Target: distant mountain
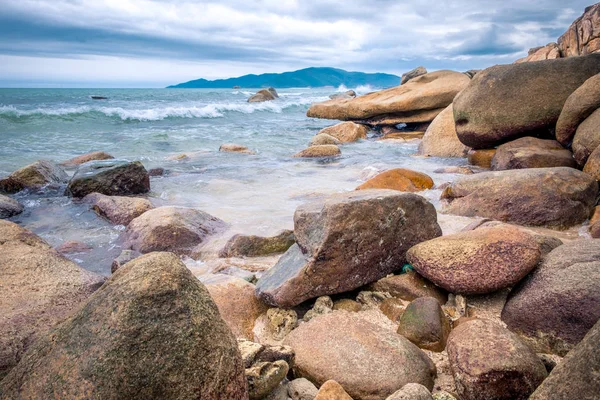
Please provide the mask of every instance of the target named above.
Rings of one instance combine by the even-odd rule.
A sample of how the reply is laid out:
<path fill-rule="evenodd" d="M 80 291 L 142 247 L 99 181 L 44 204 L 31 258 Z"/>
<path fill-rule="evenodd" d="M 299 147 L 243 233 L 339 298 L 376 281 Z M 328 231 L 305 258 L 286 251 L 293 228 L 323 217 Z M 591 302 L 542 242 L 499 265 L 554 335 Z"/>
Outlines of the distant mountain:
<path fill-rule="evenodd" d="M 237 86 L 244 88 L 254 88 L 269 87 L 280 88 L 303 87 L 321 87 L 330 86 L 337 87 L 343 84 L 347 87 L 352 88 L 361 85 L 369 85 L 374 87 L 383 88 L 396 86 L 400 84 L 400 77 L 394 75 L 382 73 L 373 73 L 351 72 L 339 69 L 322 67 L 312 67 L 291 72 L 279 73 L 269 73 L 258 75 L 251 74 L 235 78 L 222 79 L 209 81 L 205 79 L 195 80 L 167 87 L 169 88 L 230 88 Z"/>

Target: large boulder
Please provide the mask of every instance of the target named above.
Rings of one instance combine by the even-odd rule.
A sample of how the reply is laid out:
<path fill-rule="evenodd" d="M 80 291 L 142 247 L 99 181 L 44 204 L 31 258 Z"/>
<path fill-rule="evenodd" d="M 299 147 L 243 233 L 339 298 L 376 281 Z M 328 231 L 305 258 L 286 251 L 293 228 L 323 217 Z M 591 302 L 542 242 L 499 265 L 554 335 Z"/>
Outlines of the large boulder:
<path fill-rule="evenodd" d="M 550 374 L 535 391 L 529 399 L 532 400 L 593 400 L 597 399 L 600 392 L 600 351 L 600 319 L 576 347 L 568 353 L 564 359 L 554 368 Z"/>
<path fill-rule="evenodd" d="M 147 253 L 155 251 L 170 251 L 180 255 L 189 255 L 195 247 L 205 241 L 207 237 L 223 230 L 226 226 L 225 222 L 202 211 L 191 208 L 166 206 L 150 210 L 131 221 L 126 230 L 126 240 L 125 247 L 143 253 Z"/>
<path fill-rule="evenodd" d="M 5 219 L 19 214 L 24 211 L 24 207 L 17 201 L 7 196 L 0 194 L 0 219 Z"/>
<path fill-rule="evenodd" d="M 458 138 L 455 126 L 452 103 L 438 115 L 432 122 L 427 129 L 419 146 L 419 154 L 428 156 L 441 157 L 465 157 L 470 147 L 465 146 Z"/>
<path fill-rule="evenodd" d="M 426 68 L 422 66 L 421 66 L 414 68 L 414 69 L 402 74 L 401 78 L 401 82 L 400 84 L 402 85 L 415 78 L 419 76 L 424 75 L 428 73 Z"/>
<path fill-rule="evenodd" d="M 84 164 L 79 167 L 69 182 L 67 187 L 66 194 L 73 197 L 81 198 L 87 195 L 95 192 L 110 196 L 127 195 L 133 195 L 147 193 L 150 189 L 150 183 L 148 173 L 140 161 L 130 162 L 122 160 L 102 160 L 100 161 L 92 161 Z"/>
<path fill-rule="evenodd" d="M 364 125 L 358 124 L 350 121 L 346 121 L 323 129 L 319 131 L 317 135 L 322 134 L 326 134 L 331 136 L 337 139 L 342 143 L 353 142 L 357 141 L 361 139 L 366 139 L 368 131 L 368 128 Z"/>
<path fill-rule="evenodd" d="M 371 124 L 378 124 L 393 125 L 401 123 L 424 122 L 432 121 L 440 112 L 450 104 L 457 93 L 467 86 L 470 81 L 469 77 L 458 72 L 443 70 L 419 76 L 400 86 L 364 95 L 353 99 L 331 100 L 311 105 L 307 113 L 308 117 L 344 120 L 361 120 Z"/>
<path fill-rule="evenodd" d="M 383 172 L 370 179 L 357 187 L 357 190 L 374 189 L 389 189 L 407 192 L 416 192 L 431 189 L 434 185 L 433 179 L 426 174 L 420 172 L 402 168 L 388 170 Z"/>
<path fill-rule="evenodd" d="M 600 73 L 600 54 L 586 56 L 527 63 L 494 66 L 479 73 L 472 79 L 470 84 L 457 96 L 453 103 L 457 134 L 461 142 L 473 148 L 489 148 L 523 136 L 550 136 L 560 115 L 563 106 L 568 97 L 591 76 Z"/>
<path fill-rule="evenodd" d="M 141 198 L 120 196 L 108 196 L 98 193 L 93 193 L 84 197 L 83 201 L 90 204 L 93 210 L 100 216 L 107 219 L 110 223 L 121 225 L 127 225 L 134 219 L 138 217 L 153 207 L 149 200 Z"/>
<path fill-rule="evenodd" d="M 534 237 L 518 228 L 504 224 L 491 227 L 484 227 L 474 230 L 447 235 L 418 244 L 410 249 L 407 254 L 408 261 L 419 274 L 452 293 L 467 294 L 485 294 L 513 286 L 528 274 L 539 262 L 541 255 L 540 248 Z"/>
<path fill-rule="evenodd" d="M 252 235 L 247 235 L 237 234 L 232 237 L 228 241 L 224 247 L 219 253 L 219 257 L 259 257 L 282 253 L 288 250 L 295 242 L 294 233 L 289 230 L 285 230 L 272 237 L 264 237 Z"/>
<path fill-rule="evenodd" d="M 526 400 L 547 375 L 544 365 L 533 350 L 520 340 L 518 336 L 495 322 L 481 319 L 475 319 L 461 324 L 451 332 L 447 346 L 448 358 L 459 396 L 464 400 Z"/>
<path fill-rule="evenodd" d="M 271 87 L 268 87 L 270 88 L 260 90 L 249 98 L 248 101 L 250 103 L 270 101 L 277 99 L 279 97 L 275 89 Z"/>
<path fill-rule="evenodd" d="M 265 273 L 257 283 L 257 293 L 262 300 L 274 306 L 291 307 L 311 298 L 347 291 L 377 280 L 402 267 L 406 261 L 405 252 L 415 244 L 441 235 L 441 230 L 437 222 L 437 215 L 434 206 L 421 196 L 389 190 L 366 190 L 333 195 L 298 207 L 294 216 L 296 243 L 280 259 L 277 264 Z"/>
<path fill-rule="evenodd" d="M 501 221 L 533 226 L 546 226 L 556 228 L 566 228 L 585 221 L 591 214 L 598 192 L 598 185 L 594 178 L 583 172 L 567 167 L 541 168 L 487 172 L 459 177 L 441 194 L 445 202 L 443 209 L 447 213 L 473 217 L 474 216 L 487 217 Z"/>
<path fill-rule="evenodd" d="M 432 390 L 436 369 L 433 363 L 424 352 L 405 338 L 393 332 L 393 324 L 390 330 L 366 320 L 358 313 L 335 311 L 315 318 L 299 326 L 286 337 L 284 344 L 293 348 L 296 354 L 294 373 L 310 380 L 318 386 L 331 379 L 337 381 L 352 398 L 369 400 L 384 399 L 408 383 L 419 383 Z"/>
<path fill-rule="evenodd" d="M 491 162 L 491 170 L 498 170 L 556 167 L 569 167 L 576 168 L 577 164 L 571 152 L 563 147 L 556 140 L 544 140 L 532 137 L 524 137 L 504 144 L 498 147 Z"/>
<path fill-rule="evenodd" d="M 556 125 L 556 139 L 565 146 L 570 145 L 577 130 L 578 126 L 596 110 L 600 107 L 600 74 L 596 74 L 587 80 L 568 97 L 563 107 Z"/>
<path fill-rule="evenodd" d="M 19 361 L 24 353 L 39 336 L 43 335 L 51 328 L 61 322 L 104 282 L 104 278 L 81 268 L 76 264 L 61 255 L 39 237 L 31 232 L 9 221 L 0 220 L 0 285 L 1 289 L 0 314 L 0 381 Z M 0 398 L 11 398 L 2 396 L 2 388 L 0 385 Z"/>
<path fill-rule="evenodd" d="M 237 400 L 247 396 L 244 368 L 235 338 L 221 317 L 207 290 L 174 254 L 168 253 L 153 253 L 136 259 L 118 270 L 103 287 L 91 296 L 83 307 L 58 327 L 42 337 L 28 350 L 19 363 L 0 384 L 0 392 L 4 398 L 59 398 L 148 399 L 213 398 Z"/>
<path fill-rule="evenodd" d="M 62 184 L 67 182 L 68 176 L 63 169 L 51 161 L 43 160 L 39 160 L 20 169 L 15 171 L 7 177 L 0 180 L 0 192 L 9 193 L 14 193 L 26 189 L 39 189 L 50 184 Z"/>
<path fill-rule="evenodd" d="M 595 4 L 586 8 L 583 15 L 574 21 L 569 28 L 558 40 L 558 46 L 562 56 L 565 57 L 579 56 L 594 53 L 600 51 L 600 35 L 599 31 L 600 21 L 600 4 Z"/>
<path fill-rule="evenodd" d="M 510 329 L 518 333 L 529 341 L 538 352 L 553 353 L 564 355 L 579 342 L 600 317 L 600 239 L 583 239 L 564 244 L 551 251 L 544 259 L 540 266 L 535 270 L 511 292 L 502 312 L 502 319 Z"/>
<path fill-rule="evenodd" d="M 112 155 L 102 151 L 96 151 L 77 156 L 60 164 L 66 167 L 72 167 L 80 165 L 91 161 L 102 160 L 115 159 Z"/>
<path fill-rule="evenodd" d="M 573 156 L 578 164 L 583 167 L 591 154 L 596 148 L 600 146 L 600 108 L 598 108 L 580 124 L 576 131 L 572 144 Z"/>

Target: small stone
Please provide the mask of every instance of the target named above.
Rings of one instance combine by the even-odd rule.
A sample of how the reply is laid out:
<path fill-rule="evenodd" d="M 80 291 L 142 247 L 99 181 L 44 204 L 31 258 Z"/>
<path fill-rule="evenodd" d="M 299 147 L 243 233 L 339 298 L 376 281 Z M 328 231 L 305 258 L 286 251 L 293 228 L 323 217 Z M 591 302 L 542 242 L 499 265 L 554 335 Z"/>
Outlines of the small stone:
<path fill-rule="evenodd" d="M 156 167 L 158 168 L 153 168 L 147 171 L 150 177 L 159 176 L 163 176 L 165 173 L 166 172 L 164 168 L 160 167 Z"/>
<path fill-rule="evenodd" d="M 320 296 L 315 302 L 313 308 L 306 313 L 303 318 L 304 321 L 308 321 L 316 316 L 329 313 L 333 311 L 333 303 L 332 299 L 328 296 Z"/>
<path fill-rule="evenodd" d="M 314 399 L 315 400 L 352 400 L 352 399 L 340 384 L 333 380 L 328 380 L 322 385 Z"/>
<path fill-rule="evenodd" d="M 483 168 L 490 168 L 493 159 L 496 153 L 496 149 L 492 149 L 476 150 L 473 149 L 468 151 L 467 156 L 469 164 Z"/>
<path fill-rule="evenodd" d="M 350 121 L 346 121 L 323 129 L 316 135 L 322 134 L 326 134 L 331 136 L 343 143 L 354 142 L 361 139 L 365 139 L 367 137 L 368 129 L 365 125 L 359 124 Z"/>
<path fill-rule="evenodd" d="M 153 208 L 152 204 L 149 200 L 141 198 L 120 196 L 108 196 L 98 193 L 92 193 L 84 197 L 83 201 L 91 204 L 93 210 L 100 216 L 106 219 L 113 224 L 126 226 L 134 219 L 138 217 L 147 211 Z"/>
<path fill-rule="evenodd" d="M 326 133 L 320 133 L 314 136 L 313 136 L 308 146 L 329 145 L 340 145 L 342 142 L 338 139 Z"/>
<path fill-rule="evenodd" d="M 350 312 L 358 312 L 362 310 L 362 305 L 356 301 L 351 299 L 341 299 L 335 302 L 334 303 L 333 310 L 342 310 Z"/>
<path fill-rule="evenodd" d="M 0 194 L 0 219 L 4 219 L 12 217 L 21 213 L 24 211 L 24 207 L 17 201 L 7 196 Z"/>
<path fill-rule="evenodd" d="M 407 192 L 415 192 L 430 189 L 434 186 L 434 182 L 428 175 L 419 172 L 401 168 L 397 168 L 383 172 L 357 187 L 357 190 L 372 189 L 389 189 Z"/>
<path fill-rule="evenodd" d="M 314 399 L 318 392 L 318 388 L 311 382 L 305 378 L 299 378 L 291 381 L 288 386 L 288 394 L 292 400 L 314 400 Z"/>
<path fill-rule="evenodd" d="M 250 235 L 244 235 L 238 234 L 233 236 L 219 253 L 219 257 L 259 257 L 282 253 L 288 250 L 295 242 L 293 231 L 285 230 L 272 237 L 265 237 Z"/>
<path fill-rule="evenodd" d="M 111 273 L 115 273 L 117 270 L 128 262 L 140 257 L 142 253 L 132 250 L 123 250 L 118 257 L 113 260 L 111 266 Z"/>
<path fill-rule="evenodd" d="M 248 383 L 248 391 L 250 400 L 261 400 L 275 389 L 285 377 L 289 369 L 288 365 L 283 361 L 276 361 L 274 362 L 263 362 L 255 364 L 251 368 L 247 368 L 245 372 Z"/>
<path fill-rule="evenodd" d="M 457 400 L 456 397 L 449 393 L 445 391 L 441 391 L 434 394 L 433 395 L 433 399 L 436 400 Z"/>
<path fill-rule="evenodd" d="M 436 298 L 440 304 L 445 304 L 448 298 L 446 291 L 436 286 L 431 282 L 424 278 L 416 272 L 410 270 L 401 274 L 388 276 L 377 281 L 370 285 L 369 288 L 374 291 L 385 292 L 390 293 L 393 297 L 397 297 L 407 301 L 411 301 L 419 297 L 425 297 L 427 296 Z"/>
<path fill-rule="evenodd" d="M 66 167 L 70 167 L 77 166 L 90 161 L 114 159 L 114 157 L 107 153 L 101 151 L 97 151 L 78 156 L 71 159 L 60 164 Z"/>
<path fill-rule="evenodd" d="M 379 308 L 385 299 L 391 298 L 390 294 L 386 292 L 381 292 L 361 291 L 357 297 L 357 301 L 361 304 L 366 308 Z"/>
<path fill-rule="evenodd" d="M 237 341 L 238 347 L 244 364 L 244 368 L 250 368 L 255 361 L 258 354 L 263 351 L 265 347 L 258 343 L 242 338 L 238 338 Z"/>
<path fill-rule="evenodd" d="M 401 389 L 389 396 L 386 400 L 432 400 L 433 398 L 431 394 L 427 388 L 417 383 L 409 383 Z"/>
<path fill-rule="evenodd" d="M 398 333 L 402 335 L 421 348 L 437 352 L 442 352 L 445 348 L 447 339 L 451 329 L 450 324 L 439 304 L 437 300 L 431 297 L 421 297 L 410 303 L 400 318 L 399 324 Z"/>

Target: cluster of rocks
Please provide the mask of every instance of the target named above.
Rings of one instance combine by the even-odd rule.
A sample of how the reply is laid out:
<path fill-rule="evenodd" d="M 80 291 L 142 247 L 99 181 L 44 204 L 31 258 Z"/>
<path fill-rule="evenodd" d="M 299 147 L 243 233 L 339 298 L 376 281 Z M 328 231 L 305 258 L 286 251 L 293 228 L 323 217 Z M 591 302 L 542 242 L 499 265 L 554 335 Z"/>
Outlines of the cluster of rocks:
<path fill-rule="evenodd" d="M 252 103 L 270 101 L 274 100 L 278 98 L 279 98 L 277 91 L 274 88 L 270 87 L 268 88 L 259 90 L 258 92 L 253 95 L 248 99 L 248 103 Z"/>

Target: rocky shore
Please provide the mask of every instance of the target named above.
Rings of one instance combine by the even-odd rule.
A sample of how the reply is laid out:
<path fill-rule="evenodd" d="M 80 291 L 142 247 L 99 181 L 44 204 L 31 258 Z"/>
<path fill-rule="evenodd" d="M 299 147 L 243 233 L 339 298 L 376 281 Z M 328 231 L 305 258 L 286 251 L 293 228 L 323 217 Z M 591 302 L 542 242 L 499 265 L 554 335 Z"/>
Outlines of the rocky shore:
<path fill-rule="evenodd" d="M 170 171 L 161 168 L 148 171 L 141 161 L 119 160 L 100 150 L 60 162 L 39 159 L 0 180 L 0 399 L 88 399 L 447 400 L 598 399 L 600 392 L 600 99 L 600 3 L 587 8 L 557 43 L 531 50 L 527 58 L 479 71 L 428 71 L 421 66 L 404 75 L 398 87 L 362 95 L 348 92 L 309 106 L 308 117 L 342 121 L 320 131 L 292 156 L 312 162 L 339 157 L 350 142 L 382 140 L 396 142 L 419 141 L 418 157 L 460 158 L 466 162 L 440 168 L 456 178 L 439 186 L 424 172 L 397 167 L 369 176 L 354 191 L 316 197 L 295 209 L 292 229 L 270 237 L 232 234 L 229 222 L 194 208 L 154 204 L 148 195 L 156 178 Z M 122 226 L 123 252 L 112 263 L 109 278 L 83 269 L 68 255 L 87 250 L 86 244 L 73 240 L 56 248 L 14 221 L 25 208 L 18 202 L 39 191 L 58 193 L 87 206 L 113 226 Z M 218 151 L 240 153 L 239 157 L 256 157 L 256 152 L 241 144 L 224 143 Z M 467 222 L 458 232 L 442 230 L 444 216 L 463 216 Z M 251 97 L 248 102 L 278 101 L 278 93 L 270 87 Z M 441 191 L 438 210 L 422 193 L 433 188 Z M 188 260 L 199 260 L 203 268 L 189 267 Z"/>

